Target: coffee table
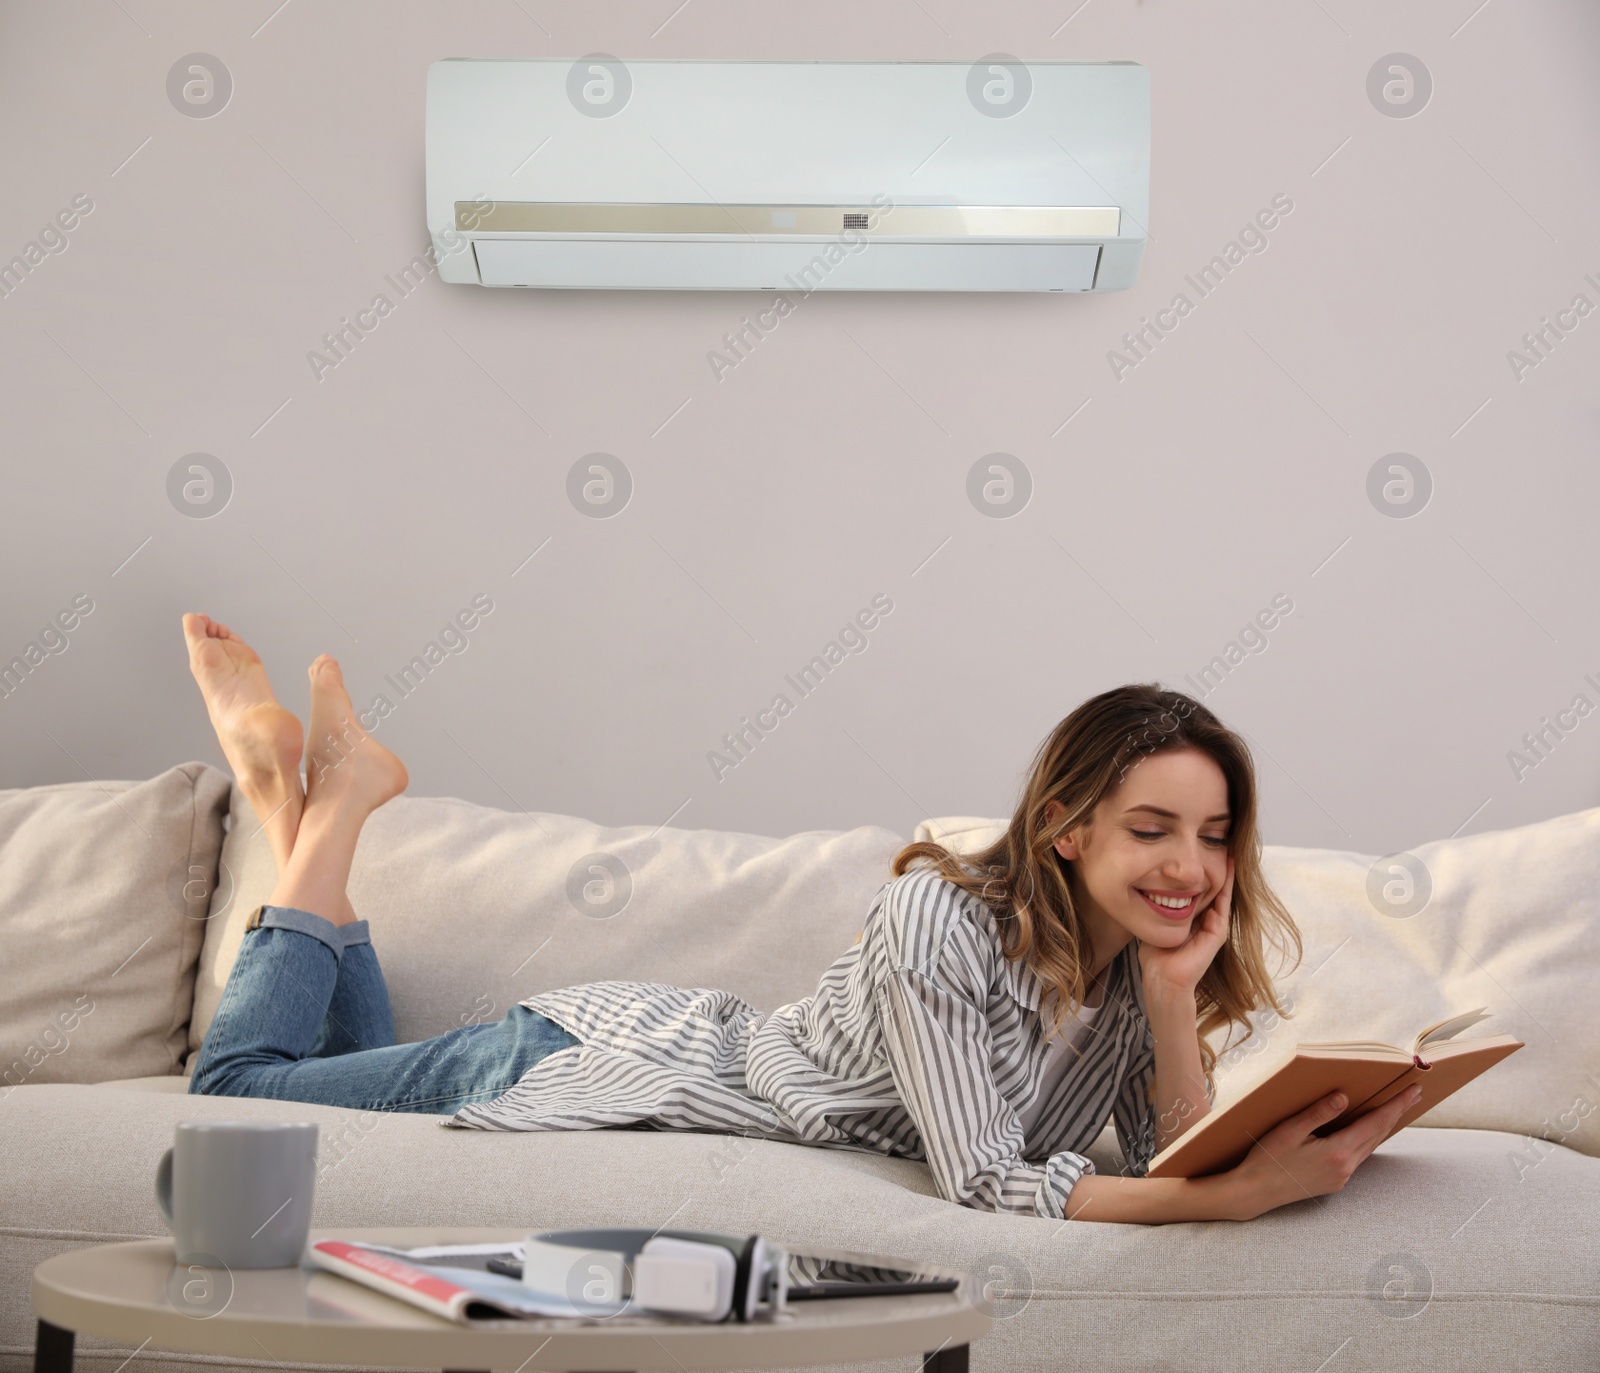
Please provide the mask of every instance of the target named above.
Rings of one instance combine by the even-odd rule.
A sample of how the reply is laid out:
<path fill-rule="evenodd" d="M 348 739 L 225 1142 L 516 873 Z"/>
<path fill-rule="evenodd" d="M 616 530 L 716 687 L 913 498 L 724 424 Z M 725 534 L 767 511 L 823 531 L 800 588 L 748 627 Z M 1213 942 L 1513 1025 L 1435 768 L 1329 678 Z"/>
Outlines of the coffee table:
<path fill-rule="evenodd" d="M 171 1237 L 96 1246 L 51 1257 L 33 1270 L 32 1301 L 38 1319 L 35 1373 L 72 1373 L 75 1335 L 79 1333 L 154 1349 L 271 1361 L 524 1373 L 618 1370 L 659 1373 L 792 1367 L 923 1354 L 922 1373 L 968 1373 L 968 1343 L 991 1329 L 976 1277 L 966 1274 L 951 1292 L 797 1301 L 776 1319 L 710 1324 L 634 1315 L 585 1326 L 544 1318 L 455 1323 L 325 1271 L 304 1267 L 230 1272 L 178 1266 Z M 357 1227 L 311 1231 L 311 1240 L 335 1236 L 398 1247 L 521 1241 L 528 1229 Z M 796 1244 L 796 1251 L 892 1268 L 894 1259 Z"/>

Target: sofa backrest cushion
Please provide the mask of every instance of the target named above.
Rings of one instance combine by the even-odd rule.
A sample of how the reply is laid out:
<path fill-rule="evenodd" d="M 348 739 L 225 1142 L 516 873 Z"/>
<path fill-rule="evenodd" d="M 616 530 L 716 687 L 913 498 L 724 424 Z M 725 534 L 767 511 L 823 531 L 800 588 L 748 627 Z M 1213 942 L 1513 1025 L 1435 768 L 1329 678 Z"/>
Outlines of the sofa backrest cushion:
<path fill-rule="evenodd" d="M 734 833 L 648 827 L 611 828 L 563 815 L 503 811 L 455 799 L 402 797 L 387 803 L 368 820 L 356 852 L 349 891 L 357 915 L 366 919 L 386 977 L 400 1042 L 421 1040 L 465 1024 L 500 1019 L 510 1007 L 539 991 L 599 980 L 638 980 L 732 991 L 765 1011 L 812 994 L 823 971 L 854 941 L 903 837 L 875 826 L 771 838 Z M 273 861 L 258 825 L 236 790 L 214 908 L 203 947 L 189 1047 L 197 1050 L 216 1010 L 252 910 L 267 899 L 274 879 Z"/>
<path fill-rule="evenodd" d="M 231 783 L 228 775 L 203 763 L 187 763 L 146 781 L 93 781 L 0 791 L 0 1020 L 0 1096 L 19 1085 L 52 1082 L 80 1083 L 177 1073 L 184 1063 L 196 968 L 217 868 Z"/>
<path fill-rule="evenodd" d="M 1256 1011 L 1248 1039 L 1240 1026 L 1215 1047 L 1218 1104 L 1234 1099 L 1304 1042 L 1373 1040 L 1409 1049 L 1419 1031 L 1450 1016 L 1486 1007 L 1492 1015 L 1458 1037 L 1510 1033 L 1525 1045 L 1423 1116 L 1420 1124 L 1505 1131 L 1553 1141 L 1600 1156 L 1600 1022 L 1595 995 L 1600 976 L 1600 807 L 1516 828 L 1426 843 L 1402 854 L 1379 856 L 1332 850 L 1266 845 L 1262 852 L 1265 877 L 1295 919 L 1304 947 L 1299 966 L 1274 978 L 1287 1017 Z M 977 817 L 947 817 L 921 822 L 913 836 L 969 853 L 997 839 L 1007 821 Z M 1537 1163 L 1540 1146 L 1529 1144 L 1508 1161 L 1508 1183 Z M 1282 967 L 1269 947 L 1268 967 Z"/>

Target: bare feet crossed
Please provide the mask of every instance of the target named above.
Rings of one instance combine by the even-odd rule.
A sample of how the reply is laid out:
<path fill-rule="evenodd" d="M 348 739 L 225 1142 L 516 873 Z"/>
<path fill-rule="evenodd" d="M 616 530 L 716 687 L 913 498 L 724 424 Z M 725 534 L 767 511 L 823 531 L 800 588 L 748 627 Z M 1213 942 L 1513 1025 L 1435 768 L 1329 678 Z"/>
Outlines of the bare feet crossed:
<path fill-rule="evenodd" d="M 311 700 L 305 783 L 301 781 L 300 765 L 305 733 L 298 719 L 276 700 L 259 655 L 230 629 L 202 614 L 185 614 L 182 622 L 193 674 L 198 682 L 222 749 L 271 846 L 279 875 L 266 904 L 286 906 L 321 915 L 340 926 L 357 920 L 346 889 L 355 848 L 365 817 L 406 788 L 409 778 L 402 762 L 363 731 L 345 688 L 338 662 L 324 653 L 308 669 Z"/>
<path fill-rule="evenodd" d="M 336 660 L 324 653 L 308 669 L 311 699 L 305 787 L 301 784 L 300 764 L 305 734 L 298 718 L 277 700 L 259 655 L 231 629 L 203 614 L 187 614 L 182 618 L 191 671 L 200 687 L 213 727 L 241 788 L 269 835 L 280 867 L 287 858 L 304 807 L 310 799 L 353 803 L 369 812 L 404 790 L 409 778 L 402 762 L 361 729 Z"/>
<path fill-rule="evenodd" d="M 236 634 L 204 614 L 185 614 L 182 621 L 191 670 L 200 688 L 215 732 L 241 789 L 266 832 L 280 870 L 290 854 L 304 803 L 299 767 L 302 748 L 302 728 L 298 719 L 278 702 L 258 654 Z"/>

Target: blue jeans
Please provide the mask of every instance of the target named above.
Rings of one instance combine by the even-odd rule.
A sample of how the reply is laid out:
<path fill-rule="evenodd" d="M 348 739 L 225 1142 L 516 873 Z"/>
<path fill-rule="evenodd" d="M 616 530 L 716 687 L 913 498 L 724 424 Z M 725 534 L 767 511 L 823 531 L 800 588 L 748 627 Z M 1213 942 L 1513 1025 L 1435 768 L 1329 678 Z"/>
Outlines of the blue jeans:
<path fill-rule="evenodd" d="M 559 1026 L 526 1007 L 513 1006 L 500 1022 L 466 1025 L 428 1040 L 397 1045 L 387 988 L 364 920 L 341 926 L 297 908 L 263 906 L 253 913 L 216 1014 L 205 1037 L 190 1082 L 189 1093 L 279 1099 L 370 1110 L 451 1115 L 461 1106 L 498 1097 L 543 1057 L 581 1042 Z"/>

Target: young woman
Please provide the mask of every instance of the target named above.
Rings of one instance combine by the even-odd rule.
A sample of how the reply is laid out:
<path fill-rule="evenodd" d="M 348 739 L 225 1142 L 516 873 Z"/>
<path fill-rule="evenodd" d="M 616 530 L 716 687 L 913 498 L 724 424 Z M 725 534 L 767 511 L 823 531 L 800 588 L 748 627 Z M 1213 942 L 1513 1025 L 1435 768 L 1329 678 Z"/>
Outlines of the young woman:
<path fill-rule="evenodd" d="M 422 1042 L 396 1045 L 386 988 L 368 933 L 345 894 L 352 858 L 365 817 L 407 786 L 405 767 L 359 727 L 336 661 L 324 654 L 311 665 L 310 747 L 301 786 L 302 725 L 275 699 L 258 655 L 221 623 L 185 615 L 190 662 L 226 756 L 273 849 L 279 876 L 266 904 L 255 910 L 191 1078 L 190 1091 L 443 1115 L 452 1127 L 530 1131 L 618 1126 L 717 1131 L 926 1160 L 945 1199 L 982 1210 L 1128 1223 L 1251 1218 L 1285 1203 L 1338 1191 L 1413 1100 L 1399 1097 L 1324 1139 L 1313 1134 L 1345 1105 L 1334 1095 L 1269 1131 L 1236 1169 L 1204 1179 L 1148 1179 L 1149 1160 L 1210 1110 L 1215 1052 L 1203 1038 L 1276 1001 L 1262 955 L 1265 940 L 1299 955 L 1299 932 L 1260 874 L 1253 767 L 1246 746 L 1192 698 L 1147 684 L 1121 687 L 1084 702 L 1043 743 L 1008 831 L 981 852 L 962 857 L 925 842 L 901 850 L 856 942 L 823 974 L 816 994 L 764 1016 L 729 992 L 634 982 L 592 983 L 536 995 L 495 1023 L 470 1025 Z M 1084 1154 L 1111 1119 L 1127 1164 L 1121 1176 L 1102 1176 Z"/>

